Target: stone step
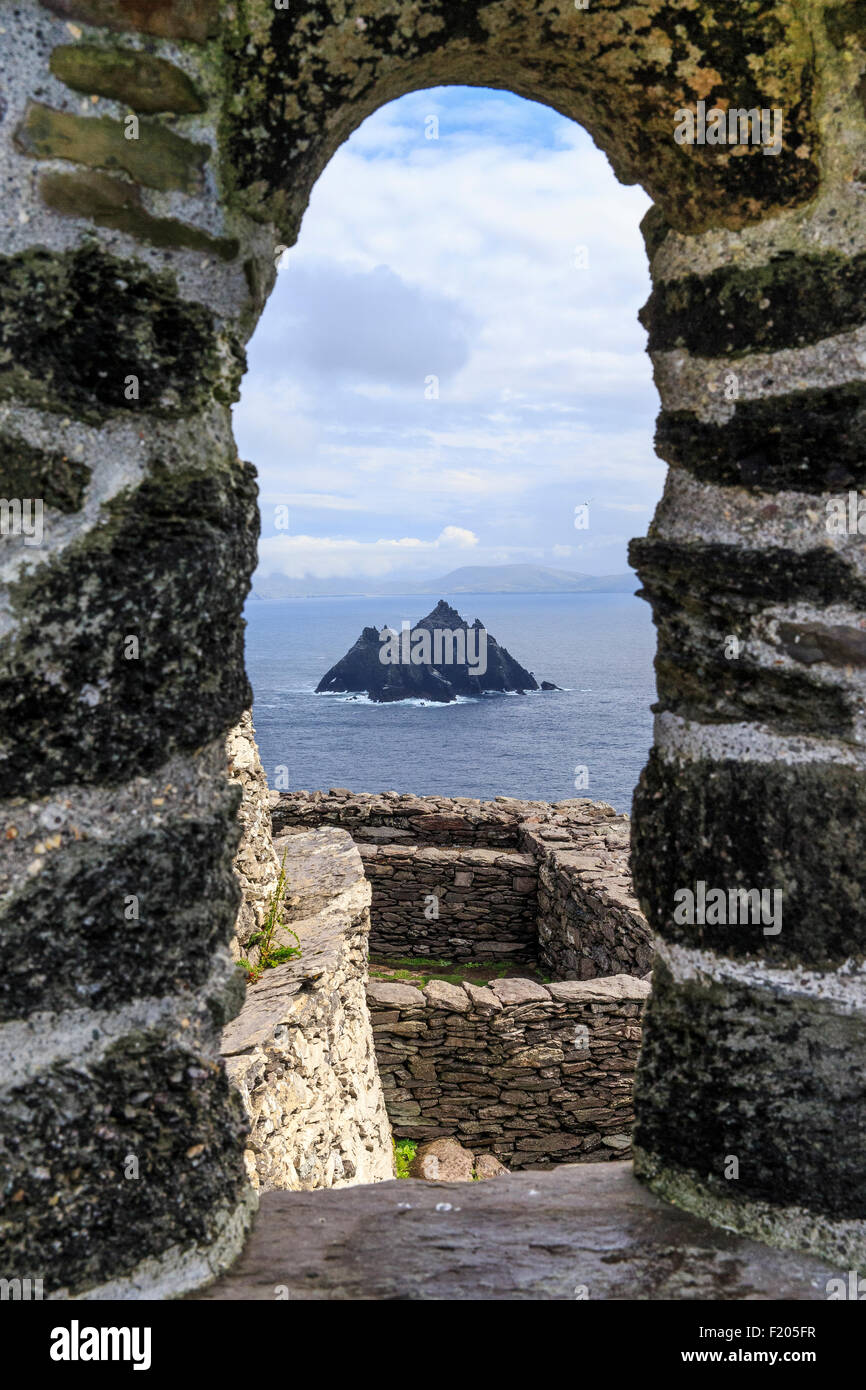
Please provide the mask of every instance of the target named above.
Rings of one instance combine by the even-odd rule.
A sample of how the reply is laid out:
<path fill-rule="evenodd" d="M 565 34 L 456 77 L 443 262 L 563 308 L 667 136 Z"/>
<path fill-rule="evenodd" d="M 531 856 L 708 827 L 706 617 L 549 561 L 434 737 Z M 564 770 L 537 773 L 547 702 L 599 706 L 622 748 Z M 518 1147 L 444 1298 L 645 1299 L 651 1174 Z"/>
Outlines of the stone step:
<path fill-rule="evenodd" d="M 811 1256 L 778 1250 L 729 1232 L 664 1203 L 635 1180 L 629 1162 L 564 1166 L 549 1172 L 526 1172 L 481 1182 L 427 1182 L 411 1179 L 332 1190 L 265 1193 L 248 1245 L 232 1269 L 211 1286 L 189 1296 L 198 1300 L 465 1300 L 825 1300 L 828 1280 L 846 1275 Z"/>

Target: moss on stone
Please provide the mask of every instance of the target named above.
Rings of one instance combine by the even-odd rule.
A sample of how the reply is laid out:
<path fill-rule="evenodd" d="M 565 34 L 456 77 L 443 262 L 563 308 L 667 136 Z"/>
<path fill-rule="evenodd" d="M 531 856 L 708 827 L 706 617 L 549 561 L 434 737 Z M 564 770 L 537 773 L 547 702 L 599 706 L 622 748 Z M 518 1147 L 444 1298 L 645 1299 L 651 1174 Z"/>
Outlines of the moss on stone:
<path fill-rule="evenodd" d="M 834 45 L 841 48 L 850 38 L 866 47 L 866 11 L 861 0 L 848 0 L 848 3 L 838 4 L 824 10 L 823 17 L 827 32 Z"/>
<path fill-rule="evenodd" d="M 5 497 L 41 499 L 46 506 L 67 513 L 75 512 L 81 507 L 85 491 L 92 471 L 83 463 L 58 452 L 45 450 L 33 445 L 5 429 L 0 431 L 0 485 Z"/>
<path fill-rule="evenodd" d="M 226 404 L 236 399 L 245 358 L 238 344 L 221 345 L 212 313 L 202 305 L 181 299 L 172 274 L 153 272 L 138 262 L 115 258 L 96 246 L 89 245 L 55 255 L 37 248 L 0 260 L 0 399 L 17 398 L 29 405 L 73 414 L 96 423 L 112 411 L 143 411 L 174 418 L 200 411 L 214 398 Z M 125 384 L 130 376 L 138 379 L 139 399 L 127 399 Z"/>
<path fill-rule="evenodd" d="M 109 117 L 88 117 L 57 110 L 40 103 L 31 103 L 15 134 L 16 143 L 24 153 L 38 159 L 63 159 L 101 169 L 121 169 L 142 184 L 161 190 L 193 193 L 201 189 L 203 167 L 210 154 L 207 146 L 191 142 L 156 122 L 140 121 L 137 138 L 125 138 L 125 122 Z"/>
<path fill-rule="evenodd" d="M 692 353 L 710 358 L 754 351 L 800 347 L 860 325 L 866 293 L 866 252 L 849 258 L 832 251 L 776 254 L 767 264 L 756 267 L 723 266 L 707 275 L 694 275 L 658 283 L 638 317 L 649 333 L 649 350 L 653 352 L 685 347 Z"/>
<path fill-rule="evenodd" d="M 849 738 L 854 732 L 854 699 L 837 686 L 827 684 L 801 673 L 760 666 L 741 654 L 736 660 L 726 660 L 722 654 L 724 638 L 719 637 L 711 654 L 709 640 L 675 646 L 660 624 L 659 650 L 654 660 L 659 698 L 653 711 L 668 711 L 704 723 L 735 723 L 756 720 L 780 733 L 812 734 L 817 727 L 826 736 Z"/>
<path fill-rule="evenodd" d="M 252 701 L 244 666 L 242 609 L 255 561 L 258 520 L 254 471 L 249 464 L 208 458 L 205 468 L 176 468 L 157 462 L 141 485 L 116 497 L 104 510 L 103 523 L 10 587 L 10 605 L 16 626 L 0 642 L 0 746 L 6 795 L 46 793 L 61 782 L 116 783 L 156 768 L 175 752 L 192 752 L 232 727 Z M 129 635 L 138 639 L 138 656 L 130 659 L 125 646 Z"/>
<path fill-rule="evenodd" d="M 824 606 L 836 603 L 866 606 L 866 581 L 840 556 L 822 545 L 822 532 L 817 532 L 815 549 L 801 552 L 775 547 L 756 549 L 718 543 L 666 541 L 651 537 L 633 539 L 629 547 L 629 561 L 638 571 L 644 586 L 641 594 L 655 604 L 669 602 L 700 615 L 709 605 L 720 615 L 739 613 L 740 618 L 773 603 L 799 601 Z"/>
<path fill-rule="evenodd" d="M 63 216 L 82 218 L 161 247 L 188 249 L 230 260 L 238 254 L 239 244 L 235 238 L 215 238 L 198 228 L 171 218 L 156 218 L 144 208 L 139 189 L 134 185 L 94 170 L 80 173 L 49 172 L 40 179 L 40 193 L 46 205 Z"/>
<path fill-rule="evenodd" d="M 862 853 L 862 826 L 866 812 L 866 775 L 856 769 L 827 762 L 794 765 L 702 758 L 671 762 L 652 751 L 635 793 L 632 827 L 632 862 L 638 896 L 654 930 L 665 940 L 730 956 L 819 969 L 837 969 L 845 960 L 866 960 L 866 866 Z M 782 892 L 781 932 L 765 935 L 762 923 L 676 923 L 677 891 L 694 888 L 702 880 L 710 890 L 756 889 Z"/>
<path fill-rule="evenodd" d="M 731 419 L 724 423 L 706 422 L 690 411 L 662 411 L 657 421 L 656 450 L 667 462 L 687 468 L 699 480 L 715 484 L 741 486 L 758 491 L 801 491 L 811 493 L 866 486 L 866 387 L 859 382 L 822 389 L 810 389 L 736 402 Z"/>
<path fill-rule="evenodd" d="M 50 70 L 61 81 L 75 90 L 116 100 L 139 112 L 152 113 L 164 112 L 193 113 L 202 111 L 205 105 L 187 74 L 171 62 L 139 51 L 112 49 L 82 44 L 60 45 L 51 52 Z"/>
<path fill-rule="evenodd" d="M 145 1258 L 214 1241 L 227 1208 L 241 1201 L 246 1185 L 241 1154 L 247 1126 L 239 1097 L 208 1053 L 178 1041 L 166 1029 L 129 1035 L 109 1048 L 103 1058 L 87 1067 L 79 1058 L 69 1065 L 59 1062 L 41 1072 L 38 1080 L 5 1092 L 6 1180 L 22 1195 L 4 1211 L 5 1233 L 24 1269 L 44 1272 L 45 1294 L 67 1289 L 72 1294 L 132 1270 Z M 137 1178 L 132 1180 L 127 1166 L 130 1155 L 138 1161 Z"/>
<path fill-rule="evenodd" d="M 93 1009 L 117 1009 L 138 996 L 162 997 L 203 986 L 213 970 L 215 957 L 231 933 L 241 896 L 231 865 L 231 846 L 238 834 L 236 817 L 240 789 L 227 784 L 210 786 L 206 804 L 131 818 L 129 824 L 97 839 L 73 842 L 67 830 L 63 849 L 47 854 L 40 874 L 24 877 L 0 907 L 0 946 L 7 964 L 0 986 L 0 1020 L 23 1018 L 36 1009 L 60 1011 L 79 1007 L 84 997 Z M 136 900 L 138 916 L 130 921 L 126 914 L 131 897 Z"/>
<path fill-rule="evenodd" d="M 408 91 L 450 81 L 469 81 L 512 90 L 550 104 L 587 127 L 624 182 L 640 182 L 660 206 L 671 225 L 686 233 L 714 226 L 741 227 L 775 210 L 803 203 L 817 191 L 816 130 L 812 113 L 814 45 L 805 17 L 785 0 L 739 0 L 736 16 L 712 6 L 670 4 L 668 0 L 648 0 L 639 10 L 622 0 L 578 11 L 555 0 L 540 0 L 531 6 L 455 5 L 449 0 L 408 0 L 399 6 L 377 4 L 366 8 L 361 27 L 342 14 L 337 21 L 328 0 L 306 0 L 302 23 L 293 23 L 264 0 L 251 0 L 226 11 L 223 40 L 228 91 L 222 130 L 225 171 L 246 211 L 277 223 L 286 242 L 295 235 L 309 188 L 338 144 L 378 106 Z M 675 113 L 701 99 L 733 108 L 778 107 L 785 113 L 784 142 L 780 155 L 766 158 L 759 147 L 681 147 L 673 139 Z"/>
<path fill-rule="evenodd" d="M 750 1198 L 799 1207 L 838 1219 L 866 1217 L 866 1199 L 862 1179 L 862 1136 L 859 1118 L 863 1108 L 866 1043 L 858 1014 L 844 1015 L 816 998 L 776 994 L 769 988 L 701 980 L 676 982 L 665 964 L 657 963 L 645 1023 L 640 1065 L 635 1087 L 635 1145 L 641 1152 L 641 1167 L 665 1193 L 664 1170 L 698 1174 L 708 1190 L 730 1200 Z M 736 1178 L 726 1172 L 731 1157 L 738 1159 Z M 708 1200 L 706 1214 L 713 1217 L 712 1202 Z"/>
<path fill-rule="evenodd" d="M 100 0 L 41 0 L 45 7 L 66 19 L 76 19 L 92 25 L 122 31 L 138 31 L 164 38 L 185 39 L 201 43 L 219 32 L 219 0 Z"/>

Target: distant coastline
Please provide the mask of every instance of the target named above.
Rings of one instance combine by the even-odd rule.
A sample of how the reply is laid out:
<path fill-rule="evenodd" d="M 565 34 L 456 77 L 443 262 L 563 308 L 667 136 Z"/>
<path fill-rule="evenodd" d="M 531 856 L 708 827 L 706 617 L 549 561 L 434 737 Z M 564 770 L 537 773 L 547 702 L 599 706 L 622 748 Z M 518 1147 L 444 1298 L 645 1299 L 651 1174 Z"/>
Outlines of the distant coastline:
<path fill-rule="evenodd" d="M 600 593 L 635 593 L 640 581 L 632 572 L 603 576 L 588 575 L 539 566 L 508 565 L 463 567 L 433 579 L 404 577 L 380 581 L 358 578 L 340 579 L 294 578 L 277 573 L 254 580 L 250 598 L 259 601 L 368 597 L 423 597 L 446 593 L 457 595 Z"/>

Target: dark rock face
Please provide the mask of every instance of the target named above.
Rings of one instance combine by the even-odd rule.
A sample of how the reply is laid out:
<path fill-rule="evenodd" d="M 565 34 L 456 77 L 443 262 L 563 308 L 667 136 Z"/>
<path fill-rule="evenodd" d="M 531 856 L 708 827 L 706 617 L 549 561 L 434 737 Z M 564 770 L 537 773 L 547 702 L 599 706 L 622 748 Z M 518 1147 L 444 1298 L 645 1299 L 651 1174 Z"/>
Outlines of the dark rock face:
<path fill-rule="evenodd" d="M 327 672 L 316 688 L 316 693 L 354 692 L 367 694 L 373 701 L 386 702 L 420 698 L 447 704 L 460 696 L 479 696 L 486 692 L 524 692 L 540 688 L 532 673 L 521 666 L 486 630 L 477 618 L 471 627 L 454 608 L 441 599 L 434 609 L 414 627 L 398 633 L 384 627 L 381 634 L 375 627 L 366 627 L 346 656 Z"/>

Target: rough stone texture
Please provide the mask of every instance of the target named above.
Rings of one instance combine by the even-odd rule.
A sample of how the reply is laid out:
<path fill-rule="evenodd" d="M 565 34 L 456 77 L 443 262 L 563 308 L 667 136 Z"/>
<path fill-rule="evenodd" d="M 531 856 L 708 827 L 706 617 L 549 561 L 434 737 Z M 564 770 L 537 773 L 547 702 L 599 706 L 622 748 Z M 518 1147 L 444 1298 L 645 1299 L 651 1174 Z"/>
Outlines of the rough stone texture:
<path fill-rule="evenodd" d="M 28 109 L 24 120 L 16 131 L 16 140 L 24 153 L 39 160 L 64 159 L 94 168 L 122 170 L 138 183 L 164 191 L 177 190 L 188 193 L 199 191 L 203 181 L 203 166 L 209 154 L 207 146 L 196 146 L 157 123 L 141 121 L 137 138 L 127 138 L 123 122 L 106 117 L 97 119 L 72 115 L 34 103 Z"/>
<path fill-rule="evenodd" d="M 135 185 L 93 170 L 77 173 L 54 172 L 43 175 L 39 184 L 41 197 L 47 207 L 65 217 L 86 219 L 106 228 L 133 236 L 156 247 L 181 248 L 212 254 L 224 260 L 232 260 L 238 255 L 239 245 L 236 239 L 212 237 L 200 229 L 172 218 L 153 217 L 144 206 L 140 189 Z"/>
<path fill-rule="evenodd" d="M 228 122 L 227 155 L 243 192 L 244 205 L 276 220 L 292 240 L 310 189 L 336 143 L 377 107 L 403 92 L 450 81 L 505 87 L 549 104 L 586 127 L 625 183 L 640 181 L 661 206 L 668 223 L 688 233 L 719 225 L 738 229 L 771 211 L 798 206 L 815 192 L 818 180 L 812 100 L 815 57 L 814 34 L 788 4 L 740 0 L 735 27 L 715 11 L 648 0 L 638 12 L 621 2 L 580 9 L 545 0 L 528 7 L 510 7 L 494 1 L 467 8 L 442 0 L 410 0 L 396 9 L 386 0 L 369 0 L 361 12 L 346 7 L 337 23 L 326 0 L 309 0 L 302 24 L 261 1 L 227 13 L 226 44 L 234 89 L 248 93 L 248 102 L 233 104 Z M 768 158 L 756 147 L 679 146 L 673 139 L 673 112 L 702 98 L 734 107 L 782 107 L 786 118 L 786 138 L 780 155 Z"/>
<path fill-rule="evenodd" d="M 234 868 L 242 894 L 231 951 L 235 959 L 248 953 L 246 949 L 250 937 L 262 928 L 280 876 L 280 863 L 273 844 L 269 807 L 267 779 L 260 760 L 251 713 L 246 711 L 240 723 L 227 737 L 226 748 L 230 778 L 241 787 L 241 801 L 238 814 L 242 827 L 242 834 L 234 862 Z"/>
<path fill-rule="evenodd" d="M 42 0 L 46 7 L 59 15 L 91 24 L 118 30 L 135 30 L 165 38 L 202 42 L 216 34 L 219 8 L 218 0 Z"/>
<path fill-rule="evenodd" d="M 631 1089 L 640 1041 L 640 1017 L 650 986 L 644 981 L 620 975 L 610 979 L 568 982 L 548 988 L 530 980 L 498 979 L 487 989 L 432 980 L 422 991 L 409 986 L 370 983 L 367 996 L 388 1112 L 397 1137 L 422 1139 L 455 1138 L 477 1150 L 489 1150 L 511 1168 L 609 1160 L 630 1154 L 632 1117 Z"/>
<path fill-rule="evenodd" d="M 124 118 L 143 98 L 141 75 L 159 73 L 211 100 L 219 69 L 189 48 L 164 50 L 159 34 L 202 35 L 203 6 L 163 4 L 148 53 L 119 43 L 111 96 L 77 93 L 52 70 L 52 50 L 77 46 L 65 20 L 122 16 L 119 4 L 70 5 L 65 16 L 26 0 L 2 24 L 0 259 L 0 449 L 4 496 L 40 499 L 46 504 L 42 544 L 30 548 L 12 534 L 0 540 L 0 827 L 0 932 L 9 969 L 0 1014 L 0 1184 L 7 1195 L 1 1233 L 7 1262 L 44 1281 L 46 1293 L 142 1298 L 171 1295 L 213 1277 L 238 1252 L 254 1199 L 243 1168 L 245 1115 L 219 1061 L 219 1033 L 243 1000 L 243 983 L 227 951 L 241 897 L 231 864 L 238 844 L 238 793 L 226 776 L 225 738 L 249 706 L 241 613 L 254 560 L 258 525 L 253 470 L 238 460 L 228 413 L 243 369 L 242 343 L 251 326 L 252 298 L 243 263 L 264 246 L 263 263 L 272 265 L 272 236 L 224 209 L 214 181 L 215 124 L 201 112 L 140 121 L 139 141 L 122 139 Z M 139 226 L 95 223 L 83 205 L 60 216 L 42 199 L 43 180 L 95 176 L 91 162 L 133 170 L 115 177 L 160 232 L 161 246 L 138 239 Z M 112 50 L 112 35 L 90 31 L 85 47 Z M 126 22 L 156 7 L 126 5 Z M 234 261 L 219 254 L 234 239 Z"/>
<path fill-rule="evenodd" d="M 302 956 L 271 969 L 248 988 L 243 1008 L 223 1033 L 222 1050 L 230 1079 L 240 1092 L 251 1126 L 244 1159 L 250 1180 L 256 1190 L 318 1188 L 379 1181 L 393 1177 L 393 1150 L 364 993 L 369 925 L 369 888 L 356 850 L 345 833 L 328 829 L 290 837 L 276 848 L 284 852 L 294 900 L 283 920 L 301 938 Z"/>
<path fill-rule="evenodd" d="M 861 973 L 866 963 L 866 866 L 862 854 L 862 827 L 866 810 L 866 776 L 862 770 L 823 762 L 788 768 L 779 764 L 743 766 L 738 760 L 698 760 L 679 765 L 654 753 L 644 771 L 635 798 L 634 856 L 647 914 L 658 934 L 668 940 L 730 956 Z M 675 894 L 684 888 L 695 892 L 698 880 L 711 887 L 756 889 L 781 894 L 779 927 L 759 921 L 689 923 L 675 921 Z"/>
<path fill-rule="evenodd" d="M 6 799 L 0 807 L 0 943 L 6 963 L 0 988 L 0 1020 L 22 1019 L 35 1010 L 117 1009 L 132 1004 L 139 994 L 149 998 L 178 993 L 182 1000 L 204 986 L 232 930 L 241 897 L 230 859 L 240 830 L 236 818 L 240 793 L 227 783 L 222 747 L 190 759 L 175 757 L 150 776 L 110 790 L 56 786 L 51 797 L 33 801 L 22 798 Z"/>
<path fill-rule="evenodd" d="M 652 964 L 652 935 L 634 892 L 629 864 L 630 819 L 626 816 L 610 818 L 594 810 L 568 818 L 568 839 L 562 840 L 560 826 L 525 827 L 521 843 L 535 855 L 538 863 L 537 929 L 539 962 L 556 979 L 589 979 L 596 976 L 625 975 L 646 976 Z"/>
<path fill-rule="evenodd" d="M 501 797 L 489 802 L 467 799 L 389 794 L 356 794 L 333 788 L 329 794 L 300 792 L 271 794 L 274 829 L 330 824 L 346 828 L 358 844 L 373 888 L 371 946 L 380 955 L 417 955 L 458 960 L 535 959 L 557 979 L 623 973 L 643 976 L 650 970 L 652 953 L 649 929 L 633 893 L 629 866 L 629 819 L 602 803 L 579 799 L 552 804 Z M 426 915 L 436 909 L 429 895 L 438 899 L 438 918 Z"/>
<path fill-rule="evenodd" d="M 164 414 L 170 417 L 201 411 L 213 398 L 227 405 L 236 399 L 244 360 L 236 341 L 220 335 L 212 314 L 203 306 L 182 298 L 169 273 L 152 273 L 139 263 L 113 257 L 97 247 L 87 246 L 56 257 L 39 247 L 4 259 L 0 267 L 0 399 L 17 398 L 29 406 L 73 414 L 89 423 L 97 423 L 112 411 Z M 127 389 L 130 376 L 138 385 Z"/>
<path fill-rule="evenodd" d="M 515 851 L 474 850 L 363 844 L 359 845 L 364 870 L 373 887 L 371 949 L 379 955 L 416 956 L 462 960 L 492 959 L 499 955 L 516 960 L 533 960 L 536 955 L 536 904 L 537 866 L 532 856 Z"/>
<path fill-rule="evenodd" d="M 81 92 L 117 99 L 134 111 L 150 113 L 166 112 L 191 113 L 201 111 L 205 105 L 187 74 L 169 61 L 141 52 L 117 52 L 83 44 L 59 46 L 52 51 L 50 62 L 51 71 L 60 81 Z"/>
<path fill-rule="evenodd" d="M 328 1194 L 266 1194 L 249 1244 L 230 1273 L 195 1297 L 220 1301 L 273 1301 L 278 1285 L 294 1300 L 469 1300 L 720 1300 L 825 1300 L 828 1280 L 845 1276 L 846 1267 L 768 1248 L 664 1203 L 635 1180 L 627 1162 L 602 1165 L 560 1166 L 554 1172 L 514 1174 L 507 1181 L 448 1185 L 408 1180 Z"/>
<path fill-rule="evenodd" d="M 472 1182 L 474 1167 L 474 1158 L 472 1152 L 463 1147 L 459 1142 L 451 1138 L 443 1138 L 420 1144 L 410 1166 L 410 1177 L 431 1181 L 452 1182 Z"/>
<path fill-rule="evenodd" d="M 272 793 L 272 814 L 275 833 L 295 827 L 310 828 L 330 823 L 346 829 L 357 843 L 401 843 L 472 848 L 519 849 L 520 826 L 527 817 L 549 815 L 557 809 L 546 802 L 529 802 L 503 796 L 487 802 L 472 798 L 422 797 L 409 792 L 357 793 L 335 788 L 328 793 L 303 791 Z"/>
<path fill-rule="evenodd" d="M 475 1175 L 478 1180 L 486 1180 L 508 1175 L 508 1169 L 494 1156 L 490 1154 L 479 1154 L 475 1160 Z"/>
<path fill-rule="evenodd" d="M 17 625 L 0 638 L 0 761 L 6 794 L 46 794 L 61 781 L 113 782 L 151 771 L 175 751 L 192 751 L 225 732 L 250 705 L 251 692 L 243 664 L 243 634 L 239 619 L 255 554 L 256 511 L 253 472 L 236 460 L 210 458 L 191 468 L 175 460 L 154 462 L 148 480 L 123 492 L 104 508 L 99 532 L 71 543 L 61 556 L 48 558 L 8 586 L 8 612 Z"/>
<path fill-rule="evenodd" d="M 866 690 L 859 664 L 797 660 L 786 631 L 862 627 L 866 596 L 862 534 L 826 531 L 827 489 L 861 477 L 859 394 L 864 384 L 862 283 L 866 236 L 866 46 L 861 5 L 744 0 L 737 6 L 590 4 L 370 0 L 279 10 L 268 0 L 221 6 L 210 0 L 20 0 L 4 30 L 0 292 L 0 413 L 20 477 L 45 478 L 57 457 L 81 466 L 59 478 L 40 548 L 5 536 L 0 564 L 0 726 L 5 824 L 26 810 L 27 854 L 14 859 L 8 895 L 23 902 L 36 875 L 61 894 L 99 840 L 108 846 L 109 881 L 123 892 L 123 836 L 134 838 L 129 809 L 179 789 L 171 820 L 145 847 L 131 895 L 158 906 L 139 947 L 120 946 L 120 907 L 86 885 L 59 911 L 83 979 L 96 982 L 87 929 L 95 896 L 98 953 L 128 955 L 125 1003 L 83 998 L 74 1028 L 60 997 L 79 977 L 65 956 L 63 985 L 50 958 L 0 1035 L 0 1086 L 25 1056 L 62 1058 L 63 1084 L 27 1090 L 28 1125 L 18 1104 L 0 1109 L 16 1136 L 9 1183 L 29 1193 L 65 1117 L 63 1173 L 116 1171 L 116 1143 L 106 1106 L 150 1142 L 168 1074 L 172 1141 L 126 1210 L 113 1183 L 87 1180 L 69 1204 L 16 1203 L 11 1253 L 38 1274 L 60 1248 L 71 1287 L 179 1289 L 225 1259 L 244 1228 L 237 1108 L 225 1087 L 164 1064 L 190 1047 L 193 1071 L 211 1075 L 237 889 L 229 870 L 239 834 L 234 814 L 217 815 L 209 880 L 182 828 L 199 819 L 197 767 L 219 753 L 250 701 L 241 661 L 243 606 L 256 538 L 251 475 L 236 460 L 229 420 L 247 341 L 275 279 L 274 246 L 293 243 L 313 184 L 334 151 L 373 110 L 408 91 L 467 81 L 537 98 L 585 124 L 622 179 L 642 182 L 657 202 L 643 223 L 655 291 L 646 315 L 663 412 L 683 412 L 714 431 L 695 440 L 684 423 L 650 537 L 634 554 L 660 630 L 658 749 L 671 770 L 639 804 L 648 826 L 636 866 L 637 895 L 657 914 L 662 859 L 675 879 L 711 851 L 721 873 L 746 864 L 742 806 L 764 808 L 763 830 L 747 861 L 758 886 L 767 885 L 783 857 L 788 886 L 815 883 L 789 913 L 791 955 L 750 957 L 727 943 L 668 943 L 681 954 L 670 993 L 687 989 L 696 971 L 717 982 L 745 971 L 770 1015 L 777 992 L 804 1000 L 800 1034 L 819 1048 L 828 995 L 863 1024 L 860 917 L 857 823 L 866 758 Z M 162 58 L 187 74 L 206 109 L 144 119 L 152 149 L 174 150 L 170 189 L 155 160 L 118 147 L 117 128 L 139 90 L 132 80 L 113 96 L 77 93 L 51 71 L 51 53 L 77 37 L 86 45 Z M 645 1152 L 645 1177 L 729 1224 L 731 1202 L 705 1194 L 697 1162 L 707 1077 L 740 1034 L 734 1008 L 678 1033 L 701 1100 L 684 1149 L 669 1137 L 680 1125 L 655 1077 L 640 1102 L 657 1154 Z M 698 102 L 782 110 L 783 150 L 677 145 L 673 113 Z M 438 813 L 407 799 L 437 843 L 527 852 L 514 836 L 524 811 Z M 739 1202 L 774 1237 L 838 1246 L 834 1220 L 817 1206 L 795 1228 L 779 1194 Z M 775 1152 L 775 1120 L 761 1072 L 750 1070 L 752 1093 L 742 1097 L 752 1155 Z M 821 1152 L 848 1154 L 846 1129 L 862 1127 L 862 1108 L 828 1108 Z M 197 923 L 182 978 L 156 999 L 149 992 L 188 922 Z M 196 1133 L 205 1104 L 207 1145 L 181 1193 L 175 1138 Z M 114 1077 L 84 1060 L 95 1033 L 123 1044 Z M 740 773 L 741 798 L 719 798 L 702 773 L 732 762 Z M 29 152 L 14 141 L 36 103 L 53 113 Z M 720 636 L 741 641 L 739 675 L 721 676 Z M 55 803 L 93 828 L 87 843 L 56 825 Z M 763 1055 L 774 1086 L 787 1074 L 782 1046 Z M 178 889 L 169 912 L 159 898 L 167 864 Z M 143 637 L 141 661 L 121 656 L 128 631 Z M 829 854 L 819 883 L 811 829 Z M 839 470 L 820 462 L 839 430 Z M 499 1250 L 497 1278 L 523 1276 Z M 803 1173 L 815 1174 L 813 1144 L 803 1144 Z M 135 175 L 91 168 L 114 157 Z M 212 1023 L 185 1043 L 202 1008 Z M 825 826 L 808 813 L 816 785 Z M 47 890 L 37 911 L 51 939 Z M 141 1022 L 166 1010 L 168 1032 Z M 65 1083 L 86 1074 L 74 1105 Z M 66 151 L 62 166 L 36 156 Z M 75 1236 L 86 1223 L 91 1250 Z"/>
<path fill-rule="evenodd" d="M 780 980 L 773 986 L 735 979 L 679 978 L 661 961 L 656 964 L 636 1098 L 638 1118 L 634 1145 L 641 1150 L 641 1170 L 656 1181 L 660 1191 L 678 1198 L 675 1174 L 687 1170 L 701 1185 L 707 1210 L 717 1201 L 733 1213 L 733 1225 L 752 1234 L 773 1236 L 747 1204 L 758 1204 L 758 1212 L 773 1204 L 789 1212 L 786 1243 L 820 1252 L 829 1248 L 840 1261 L 862 1267 L 866 1258 L 866 1243 L 858 1233 L 866 1216 L 866 1195 L 863 1188 L 863 1113 L 866 1106 L 866 1042 L 861 1017 L 836 1000 L 815 1001 L 807 992 L 791 993 Z M 760 1092 L 766 1127 L 754 1125 L 754 1096 Z M 708 1033 L 717 1041 L 709 1062 L 698 1044 Z M 677 1114 L 680 1123 L 672 1127 L 666 1116 Z"/>

